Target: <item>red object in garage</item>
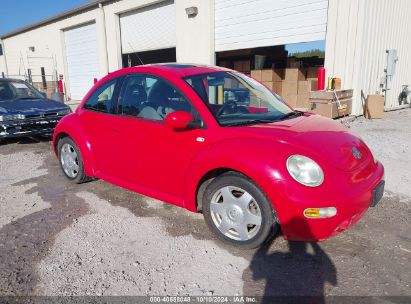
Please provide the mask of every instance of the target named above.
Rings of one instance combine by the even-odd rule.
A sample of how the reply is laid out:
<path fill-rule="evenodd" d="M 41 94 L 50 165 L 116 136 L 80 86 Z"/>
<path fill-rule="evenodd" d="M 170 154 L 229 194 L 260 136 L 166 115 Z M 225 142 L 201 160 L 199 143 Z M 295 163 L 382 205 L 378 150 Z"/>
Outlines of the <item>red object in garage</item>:
<path fill-rule="evenodd" d="M 197 212 L 201 210 L 209 227 L 221 239 L 240 248 L 253 248 L 261 245 L 273 230 L 281 226 L 283 237 L 294 240 L 317 241 L 336 235 L 358 221 L 370 206 L 374 206 L 382 198 L 384 187 L 384 169 L 381 163 L 375 160 L 366 144 L 339 123 L 315 114 L 295 111 L 269 90 L 243 74 L 216 67 L 174 64 L 162 64 L 121 69 L 104 77 L 90 90 L 74 113 L 65 117 L 59 122 L 53 135 L 53 145 L 65 175 L 74 183 L 84 182 L 94 177 L 151 197 Z"/>
<path fill-rule="evenodd" d="M 58 80 L 59 93 L 64 93 L 63 80 L 61 79 Z"/>
<path fill-rule="evenodd" d="M 317 89 L 320 90 L 324 90 L 325 88 L 325 69 L 324 67 L 320 67 L 318 70 L 318 84 Z"/>

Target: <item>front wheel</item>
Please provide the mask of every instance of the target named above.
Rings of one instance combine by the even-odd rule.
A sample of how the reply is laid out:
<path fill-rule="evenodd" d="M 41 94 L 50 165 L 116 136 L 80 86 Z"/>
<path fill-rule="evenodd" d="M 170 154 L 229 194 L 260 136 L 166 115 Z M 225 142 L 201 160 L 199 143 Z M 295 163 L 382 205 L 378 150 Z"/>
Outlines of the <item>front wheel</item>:
<path fill-rule="evenodd" d="M 71 181 L 78 184 L 83 183 L 91 179 L 85 174 L 83 161 L 79 150 L 75 142 L 69 137 L 65 137 L 58 141 L 58 156 L 60 165 L 66 177 Z"/>
<path fill-rule="evenodd" d="M 246 177 L 238 173 L 230 172 L 222 175 L 214 179 L 207 187 L 203 197 L 203 211 L 205 220 L 210 229 L 223 241 L 240 248 L 249 249 L 258 247 L 263 244 L 271 232 L 275 233 L 278 228 L 277 218 L 270 202 L 256 184 Z"/>

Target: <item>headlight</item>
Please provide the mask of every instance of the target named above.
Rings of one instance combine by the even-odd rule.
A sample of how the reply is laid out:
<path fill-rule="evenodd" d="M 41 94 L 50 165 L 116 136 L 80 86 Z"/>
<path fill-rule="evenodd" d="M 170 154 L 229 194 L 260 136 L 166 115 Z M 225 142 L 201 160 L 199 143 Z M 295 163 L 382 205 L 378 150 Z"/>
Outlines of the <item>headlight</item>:
<path fill-rule="evenodd" d="M 324 175 L 322 170 L 318 164 L 310 158 L 300 155 L 291 155 L 287 160 L 287 169 L 291 176 L 297 181 L 305 186 L 314 187 L 321 185 L 324 179 Z"/>
<path fill-rule="evenodd" d="M 62 116 L 63 115 L 67 115 L 73 112 L 71 110 L 70 108 L 68 109 L 62 110 L 57 113 L 57 114 Z"/>
<path fill-rule="evenodd" d="M 14 120 L 25 119 L 25 116 L 21 114 L 11 115 L 7 115 L 8 114 L 4 115 L 0 115 L 0 121 L 9 121 Z"/>

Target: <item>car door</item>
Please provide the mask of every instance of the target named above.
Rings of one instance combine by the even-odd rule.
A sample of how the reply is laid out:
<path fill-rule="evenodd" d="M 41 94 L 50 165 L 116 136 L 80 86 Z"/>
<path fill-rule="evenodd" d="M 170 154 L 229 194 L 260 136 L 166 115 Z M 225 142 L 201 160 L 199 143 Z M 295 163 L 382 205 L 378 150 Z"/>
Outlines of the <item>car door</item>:
<path fill-rule="evenodd" d="M 97 174 L 111 175 L 115 174 L 115 156 L 116 148 L 113 144 L 116 140 L 117 133 L 116 128 L 117 118 L 114 114 L 115 106 L 118 95 L 121 88 L 122 76 L 108 81 L 95 90 L 93 94 L 89 97 L 83 106 L 79 111 L 79 116 L 82 127 L 86 134 L 89 141 L 87 144 L 91 147 L 94 163 Z"/>
<path fill-rule="evenodd" d="M 182 93 L 170 83 L 162 78 L 145 74 L 134 74 L 128 76 L 124 81 L 118 106 L 118 112 L 122 119 L 118 125 L 121 130 L 121 136 L 117 138 L 118 172 L 120 178 L 138 187 L 142 187 L 148 195 L 179 204 L 182 200 L 185 174 L 193 158 L 202 147 L 203 143 L 199 139 L 207 131 L 203 128 L 183 131 L 176 131 L 165 125 L 164 119 L 167 114 L 177 110 L 190 112 L 197 120 L 201 119 L 193 106 Z"/>

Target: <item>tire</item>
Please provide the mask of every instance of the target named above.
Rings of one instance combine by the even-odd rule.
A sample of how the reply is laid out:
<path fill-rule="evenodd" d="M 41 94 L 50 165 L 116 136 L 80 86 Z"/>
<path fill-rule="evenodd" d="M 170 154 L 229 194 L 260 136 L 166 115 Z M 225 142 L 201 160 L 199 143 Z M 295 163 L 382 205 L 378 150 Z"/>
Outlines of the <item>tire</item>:
<path fill-rule="evenodd" d="M 57 147 L 59 163 L 62 170 L 65 176 L 73 183 L 80 184 L 91 180 L 91 178 L 87 176 L 84 171 L 84 164 L 81 155 L 80 151 L 78 147 L 74 141 L 69 137 L 64 137 L 58 141 Z M 71 158 L 68 158 L 63 155 L 68 151 L 70 151 Z"/>
<path fill-rule="evenodd" d="M 206 222 L 211 231 L 221 240 L 226 243 L 241 249 L 252 249 L 260 246 L 271 236 L 277 233 L 279 226 L 277 216 L 273 208 L 271 203 L 262 191 L 252 180 L 241 174 L 234 172 L 227 172 L 215 178 L 207 187 L 203 196 L 203 214 Z"/>

